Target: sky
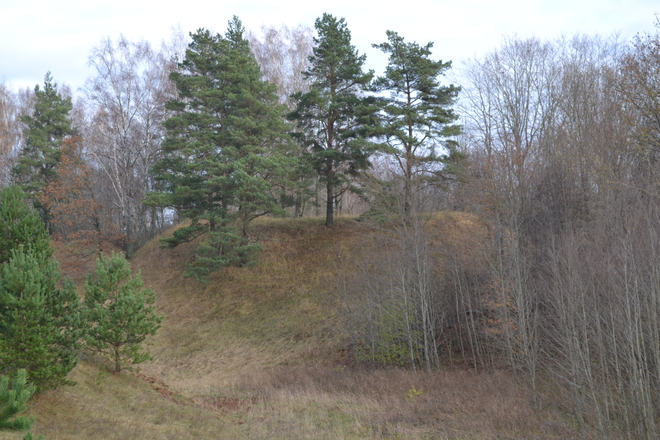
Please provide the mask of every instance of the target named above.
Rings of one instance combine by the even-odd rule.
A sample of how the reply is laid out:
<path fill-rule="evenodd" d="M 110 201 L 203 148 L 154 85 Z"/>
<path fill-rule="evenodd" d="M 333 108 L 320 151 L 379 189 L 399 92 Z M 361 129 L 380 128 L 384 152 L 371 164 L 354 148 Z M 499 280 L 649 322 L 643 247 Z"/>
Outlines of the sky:
<path fill-rule="evenodd" d="M 0 79 L 14 89 L 42 84 L 45 73 L 50 70 L 56 83 L 69 85 L 74 91 L 80 89 L 91 74 L 86 62 L 91 50 L 105 38 L 116 40 L 121 33 L 130 40 L 145 39 L 157 45 L 171 37 L 173 28 L 180 27 L 186 34 L 203 27 L 224 33 L 231 16 L 237 15 L 248 30 L 259 30 L 261 26 L 306 25 L 313 27 L 314 20 L 325 12 L 345 18 L 352 35 L 352 40 L 359 52 L 367 54 L 367 67 L 381 73 L 387 61 L 386 56 L 370 45 L 386 41 L 385 30 L 396 31 L 407 40 L 423 44 L 434 41 L 434 59 L 451 60 L 455 68 L 468 59 L 478 57 L 497 48 L 504 36 L 535 37 L 551 39 L 564 35 L 587 34 L 611 35 L 616 32 L 623 38 L 628 39 L 639 33 L 654 33 L 655 14 L 660 11 L 660 2 L 656 0 L 471 0 L 450 1 L 424 0 L 378 0 L 335 0 L 331 2 L 316 2 L 292 0 L 189 0 L 170 2 L 159 0 L 0 0 Z"/>

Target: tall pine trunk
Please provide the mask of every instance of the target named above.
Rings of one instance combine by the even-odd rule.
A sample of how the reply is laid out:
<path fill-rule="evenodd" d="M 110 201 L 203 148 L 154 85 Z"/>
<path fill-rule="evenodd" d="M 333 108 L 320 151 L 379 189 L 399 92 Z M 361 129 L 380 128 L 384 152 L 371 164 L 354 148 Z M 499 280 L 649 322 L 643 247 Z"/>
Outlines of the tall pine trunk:
<path fill-rule="evenodd" d="M 325 226 L 329 227 L 333 224 L 334 220 L 334 199 L 333 195 L 334 191 L 333 184 L 329 178 L 326 183 L 326 190 L 327 194 L 326 197 L 326 217 Z"/>

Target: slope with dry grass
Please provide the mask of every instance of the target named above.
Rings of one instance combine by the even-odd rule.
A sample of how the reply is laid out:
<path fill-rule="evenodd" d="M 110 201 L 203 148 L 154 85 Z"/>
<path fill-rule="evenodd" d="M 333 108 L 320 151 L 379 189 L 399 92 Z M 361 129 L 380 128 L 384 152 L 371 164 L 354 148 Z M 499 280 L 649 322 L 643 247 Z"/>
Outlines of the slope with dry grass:
<path fill-rule="evenodd" d="M 223 438 L 304 439 L 393 438 L 471 439 L 590 438 L 552 407 L 532 411 L 528 394 L 505 372 L 490 374 L 457 369 L 425 373 L 393 369 L 377 369 L 351 362 L 341 316 L 341 298 L 337 283 L 342 270 L 351 270 L 351 264 L 369 252 L 377 252 L 378 241 L 369 239 L 372 227 L 345 217 L 329 229 L 322 226 L 322 219 L 264 219 L 256 223 L 253 233 L 265 247 L 257 268 L 226 268 L 213 275 L 207 285 L 183 278 L 183 263 L 191 258 L 197 244 L 191 243 L 172 249 L 161 249 L 155 239 L 134 255 L 133 268 L 141 270 L 144 281 L 158 292 L 158 310 L 166 315 L 161 331 L 149 342 L 154 361 L 142 365 L 140 371 L 109 375 L 102 360 L 87 356 L 70 376 L 78 385 L 47 392 L 34 399 L 30 413 L 38 419 L 34 430 L 48 439 L 212 439 Z M 437 216 L 435 227 L 439 235 L 452 236 L 458 246 L 469 246 L 482 232 L 474 221 L 460 214 Z"/>

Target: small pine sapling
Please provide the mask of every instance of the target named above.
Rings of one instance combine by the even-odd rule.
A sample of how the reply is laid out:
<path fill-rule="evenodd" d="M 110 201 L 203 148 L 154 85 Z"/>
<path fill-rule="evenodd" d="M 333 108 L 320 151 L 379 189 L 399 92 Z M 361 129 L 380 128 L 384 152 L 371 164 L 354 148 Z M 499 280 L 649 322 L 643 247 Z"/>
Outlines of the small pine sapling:
<path fill-rule="evenodd" d="M 95 274 L 88 276 L 85 286 L 85 307 L 89 328 L 86 338 L 87 347 L 111 358 L 114 363 L 114 373 L 119 373 L 126 362 L 136 364 L 151 359 L 150 354 L 142 349 L 142 344 L 148 335 L 155 335 L 164 316 L 156 314 L 154 305 L 156 298 L 155 292 L 149 288 L 143 288 L 144 284 L 139 273 L 131 276 L 130 265 L 123 256 L 114 254 L 109 258 L 102 256 L 98 259 Z"/>

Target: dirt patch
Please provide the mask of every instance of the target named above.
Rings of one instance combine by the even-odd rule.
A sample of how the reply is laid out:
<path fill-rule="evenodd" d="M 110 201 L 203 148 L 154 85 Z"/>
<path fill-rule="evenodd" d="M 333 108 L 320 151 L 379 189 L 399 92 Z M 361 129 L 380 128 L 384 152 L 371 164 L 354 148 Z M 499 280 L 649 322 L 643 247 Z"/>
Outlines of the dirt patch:
<path fill-rule="evenodd" d="M 150 387 L 167 399 L 173 402 L 184 405 L 193 406 L 204 409 L 216 411 L 224 415 L 235 411 L 247 412 L 256 403 L 256 399 L 252 398 L 246 399 L 241 399 L 225 396 L 209 396 L 201 395 L 188 398 L 177 394 L 166 384 L 159 379 L 140 373 L 135 374 L 150 385 Z"/>

